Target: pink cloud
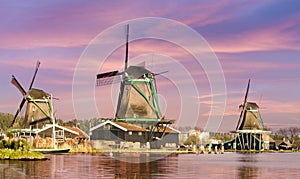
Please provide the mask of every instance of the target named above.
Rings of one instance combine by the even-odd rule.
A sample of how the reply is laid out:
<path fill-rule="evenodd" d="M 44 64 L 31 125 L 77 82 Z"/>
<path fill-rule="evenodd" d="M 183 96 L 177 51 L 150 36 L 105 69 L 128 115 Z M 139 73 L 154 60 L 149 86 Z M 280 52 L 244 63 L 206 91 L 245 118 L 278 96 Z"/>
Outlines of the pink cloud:
<path fill-rule="evenodd" d="M 255 51 L 261 51 L 284 50 L 300 50 L 300 46 L 299 43 L 295 37 L 299 32 L 294 30 L 295 31 L 290 31 L 287 29 L 291 29 L 298 24 L 298 20 L 300 15 L 297 15 L 292 18 L 285 21 L 276 23 L 277 24 L 262 27 L 254 28 L 244 32 L 236 33 L 238 34 L 233 34 L 224 38 L 220 37 L 220 38 L 216 40 L 210 41 L 213 48 L 216 52 L 226 52 L 233 53 Z"/>

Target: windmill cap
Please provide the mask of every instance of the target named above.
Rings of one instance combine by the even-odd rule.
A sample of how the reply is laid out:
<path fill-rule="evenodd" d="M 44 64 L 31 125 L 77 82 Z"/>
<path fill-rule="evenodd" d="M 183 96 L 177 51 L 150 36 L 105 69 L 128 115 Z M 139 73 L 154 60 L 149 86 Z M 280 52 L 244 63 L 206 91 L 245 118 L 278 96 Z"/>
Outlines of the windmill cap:
<path fill-rule="evenodd" d="M 145 68 L 146 67 L 140 66 L 129 66 L 126 70 L 125 72 L 132 77 L 132 78 L 137 79 L 141 77 L 145 74 L 149 74 L 153 73 Z"/>
<path fill-rule="evenodd" d="M 27 99 L 29 95 L 31 97 L 34 99 L 42 99 L 47 98 L 51 96 L 49 93 L 47 93 L 44 91 L 40 89 L 37 89 L 34 88 L 30 89 L 26 95 Z"/>

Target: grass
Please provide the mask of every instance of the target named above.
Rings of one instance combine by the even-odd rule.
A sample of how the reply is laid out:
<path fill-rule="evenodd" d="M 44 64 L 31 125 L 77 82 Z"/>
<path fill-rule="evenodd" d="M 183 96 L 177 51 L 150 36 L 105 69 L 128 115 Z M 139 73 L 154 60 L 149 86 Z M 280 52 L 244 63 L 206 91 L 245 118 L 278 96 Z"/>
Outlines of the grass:
<path fill-rule="evenodd" d="M 34 152 L 18 150 L 8 149 L 0 149 L 0 159 L 4 159 L 19 160 L 38 160 L 45 159 L 44 155 L 38 152 Z"/>

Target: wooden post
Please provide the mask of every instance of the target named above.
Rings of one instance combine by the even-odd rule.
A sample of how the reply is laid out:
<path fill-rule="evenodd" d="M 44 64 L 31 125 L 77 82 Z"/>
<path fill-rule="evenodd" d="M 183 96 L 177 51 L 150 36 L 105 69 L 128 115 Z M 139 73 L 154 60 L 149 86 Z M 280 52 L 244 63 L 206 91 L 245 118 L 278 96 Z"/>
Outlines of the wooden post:
<path fill-rule="evenodd" d="M 249 135 L 250 139 L 250 150 L 252 150 L 252 131 Z"/>
<path fill-rule="evenodd" d="M 221 154 L 225 153 L 224 152 L 224 143 L 222 143 L 221 146 Z"/>
<path fill-rule="evenodd" d="M 242 149 L 245 150 L 245 142 L 243 132 L 242 134 L 242 141 L 243 139 L 242 144 Z"/>

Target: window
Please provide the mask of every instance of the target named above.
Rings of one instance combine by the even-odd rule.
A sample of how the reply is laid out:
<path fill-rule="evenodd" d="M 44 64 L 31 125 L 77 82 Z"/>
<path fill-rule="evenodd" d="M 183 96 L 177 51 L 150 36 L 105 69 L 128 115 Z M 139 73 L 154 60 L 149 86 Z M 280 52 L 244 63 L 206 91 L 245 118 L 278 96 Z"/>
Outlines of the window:
<path fill-rule="evenodd" d="M 138 135 L 141 136 L 142 134 L 142 132 L 138 132 Z"/>
<path fill-rule="evenodd" d="M 131 135 L 132 135 L 132 131 L 129 131 L 128 134 Z"/>

